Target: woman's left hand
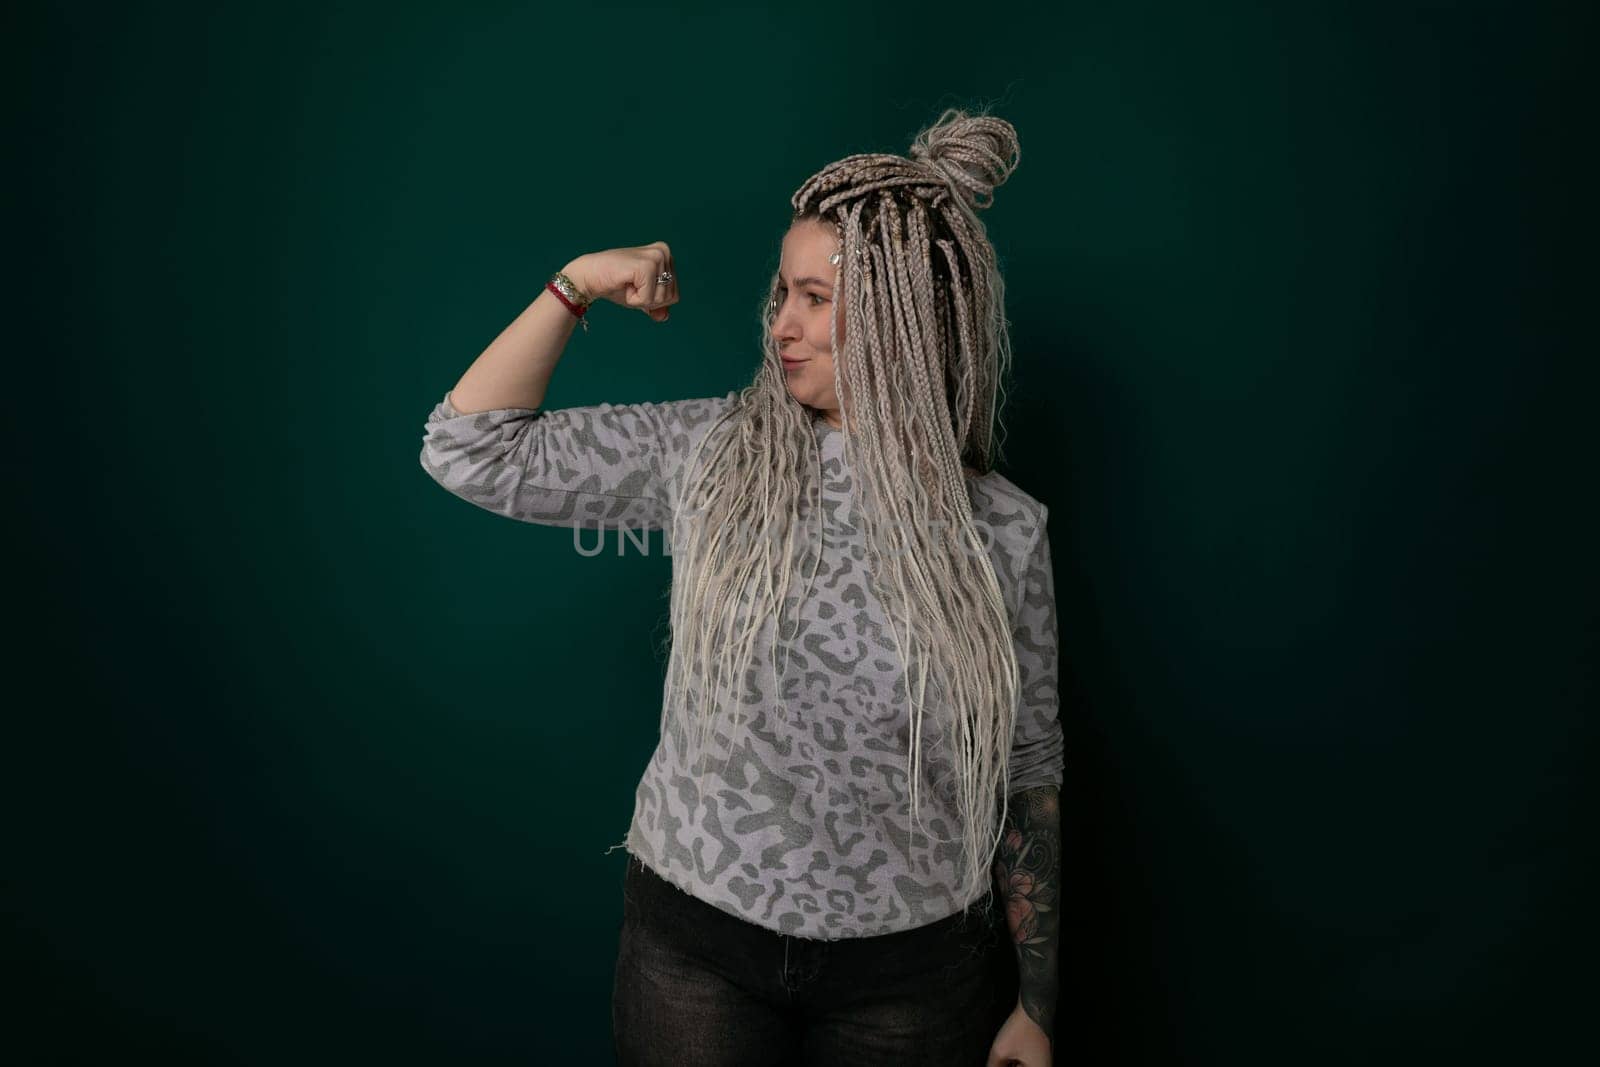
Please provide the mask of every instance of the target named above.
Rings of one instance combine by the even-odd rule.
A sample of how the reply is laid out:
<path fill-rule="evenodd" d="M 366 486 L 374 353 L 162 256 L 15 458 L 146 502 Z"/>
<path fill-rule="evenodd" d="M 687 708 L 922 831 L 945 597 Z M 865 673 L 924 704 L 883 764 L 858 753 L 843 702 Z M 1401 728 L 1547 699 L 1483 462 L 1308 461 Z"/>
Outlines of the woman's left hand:
<path fill-rule="evenodd" d="M 999 1031 L 991 1047 L 986 1067 L 1052 1067 L 1051 1041 L 1042 1028 L 1027 1014 L 1019 1003 Z"/>

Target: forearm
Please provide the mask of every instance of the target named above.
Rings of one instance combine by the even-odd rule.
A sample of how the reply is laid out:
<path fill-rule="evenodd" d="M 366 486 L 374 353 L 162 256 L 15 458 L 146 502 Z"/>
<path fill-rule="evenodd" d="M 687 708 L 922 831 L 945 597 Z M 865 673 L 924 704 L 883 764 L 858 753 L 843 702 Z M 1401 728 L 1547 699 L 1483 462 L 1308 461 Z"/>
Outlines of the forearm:
<path fill-rule="evenodd" d="M 544 288 L 535 300 L 503 330 L 466 371 L 450 393 L 451 406 L 463 415 L 503 408 L 536 408 L 542 405 L 551 379 L 578 320 L 550 290 Z M 583 286 L 568 266 L 567 271 L 577 285 Z"/>
<path fill-rule="evenodd" d="M 997 895 L 1004 909 L 1018 960 L 1020 982 L 1019 999 L 1024 1012 L 1042 1028 L 1053 1043 L 1056 1005 L 1059 987 L 1058 966 L 1060 936 L 1061 864 L 1059 791 L 1054 785 L 1024 790 L 1012 795 L 993 867 Z"/>

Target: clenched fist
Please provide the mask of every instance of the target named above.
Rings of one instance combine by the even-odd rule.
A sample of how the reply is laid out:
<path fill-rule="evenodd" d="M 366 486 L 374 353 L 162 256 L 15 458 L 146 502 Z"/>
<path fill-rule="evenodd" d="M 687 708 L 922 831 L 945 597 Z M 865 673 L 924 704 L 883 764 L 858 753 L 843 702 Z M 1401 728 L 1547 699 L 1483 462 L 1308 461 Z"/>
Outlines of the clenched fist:
<path fill-rule="evenodd" d="M 658 323 L 669 319 L 668 308 L 679 300 L 678 283 L 670 249 L 665 241 L 657 241 L 647 245 L 614 249 L 582 255 L 575 259 L 565 268 L 565 272 L 583 293 L 592 300 L 604 299 L 625 307 L 642 310 Z M 663 283 L 658 279 L 663 272 L 672 272 L 672 281 Z"/>

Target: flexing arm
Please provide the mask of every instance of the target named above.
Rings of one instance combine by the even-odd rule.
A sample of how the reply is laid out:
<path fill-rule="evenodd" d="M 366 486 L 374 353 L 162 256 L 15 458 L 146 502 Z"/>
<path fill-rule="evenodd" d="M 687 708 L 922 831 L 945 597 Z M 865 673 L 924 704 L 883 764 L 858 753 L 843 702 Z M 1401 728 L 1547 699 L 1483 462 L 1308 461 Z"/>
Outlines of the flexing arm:
<path fill-rule="evenodd" d="M 577 319 L 547 289 L 484 351 L 426 418 L 420 460 L 428 475 L 448 491 L 486 510 L 525 522 L 586 529 L 665 529 L 673 512 L 680 463 L 701 431 L 727 409 L 736 395 L 655 403 L 593 405 L 542 410 L 546 390 Z M 665 244 L 582 255 L 565 269 L 581 291 L 662 317 L 676 298 L 676 281 L 661 284 L 658 273 L 671 262 Z"/>
<path fill-rule="evenodd" d="M 467 370 L 449 394 L 454 411 L 462 415 L 490 410 L 518 408 L 536 409 L 543 403 L 551 378 L 578 321 L 554 294 L 544 288 L 535 300 L 497 336 Z M 576 261 L 563 269 L 581 288 L 585 283 L 574 274 Z"/>
<path fill-rule="evenodd" d="M 448 395 L 454 411 L 462 415 L 501 409 L 537 409 L 542 405 L 550 381 L 578 320 L 549 289 L 542 289 L 538 297 L 481 353 Z M 665 241 L 645 246 L 615 249 L 578 256 L 563 269 L 578 289 L 595 301 L 605 300 L 644 311 L 658 322 L 666 321 L 668 307 L 678 301 L 677 280 L 664 285 L 656 280 L 660 271 L 672 268 L 671 252 Z"/>

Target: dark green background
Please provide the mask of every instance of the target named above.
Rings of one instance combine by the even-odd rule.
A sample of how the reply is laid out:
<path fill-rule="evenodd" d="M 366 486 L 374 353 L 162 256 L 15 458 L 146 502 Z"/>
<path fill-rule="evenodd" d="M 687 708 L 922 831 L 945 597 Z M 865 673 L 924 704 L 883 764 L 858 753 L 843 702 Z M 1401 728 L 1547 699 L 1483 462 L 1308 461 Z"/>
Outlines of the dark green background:
<path fill-rule="evenodd" d="M 666 326 L 607 304 L 572 343 L 549 397 L 552 406 L 710 396 L 743 386 L 756 365 L 759 308 L 795 187 L 848 152 L 897 151 L 945 105 L 989 106 L 1019 128 L 1022 164 L 986 218 L 1006 269 L 1017 362 L 1005 472 L 1049 506 L 1066 664 L 1068 886 L 1060 1063 L 1157 1064 L 1540 1062 L 1573 1048 L 1594 995 L 1589 781 L 1595 653 L 1592 373 L 1576 373 L 1578 300 L 1593 303 L 1592 245 L 1580 246 L 1580 64 L 1593 60 L 1581 9 L 1478 4 L 1172 4 L 1045 8 L 451 5 L 30 5 L 10 12 L 13 429 L 21 495 L 8 758 L 7 911 L 20 983 L 10 1062 L 403 1063 L 606 1062 L 621 869 L 634 786 L 656 738 L 668 560 L 576 556 L 568 532 L 500 520 L 444 493 L 417 465 L 426 413 L 555 268 L 582 252 L 665 239 L 674 248 L 683 298 Z"/>

